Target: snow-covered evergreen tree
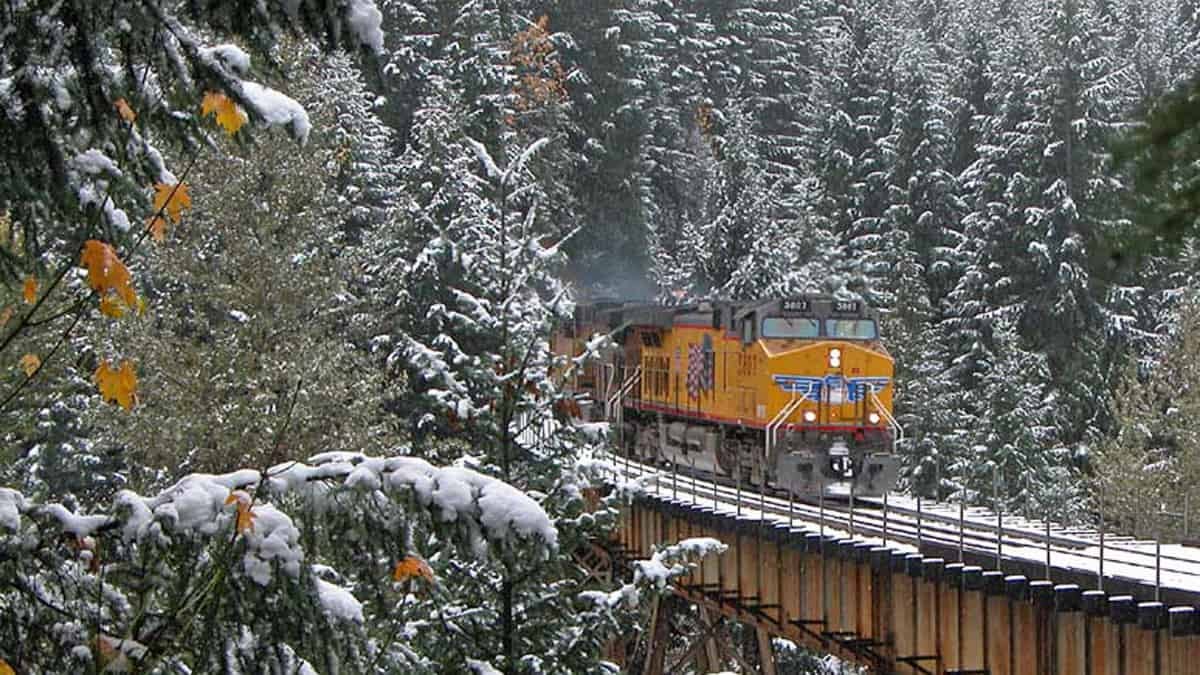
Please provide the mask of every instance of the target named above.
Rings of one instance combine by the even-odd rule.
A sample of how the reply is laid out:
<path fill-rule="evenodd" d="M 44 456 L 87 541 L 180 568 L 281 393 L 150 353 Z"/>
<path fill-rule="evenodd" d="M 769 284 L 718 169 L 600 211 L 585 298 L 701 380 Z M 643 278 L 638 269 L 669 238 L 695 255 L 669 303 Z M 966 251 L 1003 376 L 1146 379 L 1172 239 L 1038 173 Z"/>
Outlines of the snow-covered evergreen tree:
<path fill-rule="evenodd" d="M 0 311 L 0 367 L 6 374 L 0 405 L 9 444 L 4 454 L 22 460 L 17 478 L 31 479 L 55 494 L 83 496 L 85 483 L 99 489 L 87 499 L 103 498 L 122 482 L 122 461 L 105 445 L 97 445 L 85 414 L 97 362 L 104 358 L 81 334 L 98 307 L 96 288 L 73 273 L 85 241 L 112 246 L 114 254 L 132 264 L 135 281 L 141 271 L 133 256 L 155 223 L 153 202 L 168 196 L 176 208 L 185 206 L 189 176 L 212 144 L 201 109 L 205 96 L 226 102 L 230 129 L 249 119 L 240 139 L 269 126 L 285 127 L 301 143 L 307 138 L 311 122 L 302 108 L 288 95 L 257 83 L 262 71 L 251 71 L 251 54 L 259 67 L 284 32 L 316 37 L 354 49 L 381 50 L 378 10 L 370 0 L 334 3 L 306 2 L 293 13 L 280 6 L 209 3 L 202 8 L 105 2 L 44 6 L 24 3 L 6 8 L 0 46 L 0 135 L 13 140 L 0 150 L 6 170 L 0 178 L 0 219 L 4 238 L 0 277 L 6 291 Z M 129 286 L 124 308 L 99 307 L 105 314 L 137 310 L 134 287 Z M 35 358 L 41 367 L 18 370 L 18 363 Z M 243 44 L 211 44 L 233 38 Z"/>
<path fill-rule="evenodd" d="M 1200 504 L 1196 483 L 1200 462 L 1196 450 L 1200 441 L 1191 419 L 1196 412 L 1200 366 L 1197 362 L 1197 329 L 1200 325 L 1200 316 L 1194 291 L 1189 289 L 1185 299 L 1175 309 L 1169 339 L 1146 369 L 1129 364 L 1114 394 L 1116 433 L 1100 445 L 1091 462 L 1098 488 L 1103 491 L 1105 513 L 1116 522 L 1140 535 L 1155 535 L 1160 528 L 1169 533 L 1178 533 L 1183 520 L 1153 518 L 1162 508 L 1176 514 Z"/>
<path fill-rule="evenodd" d="M 1024 281 L 1039 289 L 1022 311 L 1021 331 L 1037 348 L 1045 351 L 1059 391 L 1059 404 L 1066 407 L 1063 413 L 1065 439 L 1072 441 L 1103 428 L 1106 422 L 1102 405 L 1111 355 L 1106 347 L 1107 333 L 1120 335 L 1122 325 L 1106 325 L 1106 313 L 1090 281 L 1089 255 L 1105 232 L 1114 228 L 1119 214 L 1117 198 L 1123 185 L 1107 171 L 1108 141 L 1114 138 L 1124 102 L 1123 66 L 1114 58 L 1112 26 L 1085 3 L 1066 0 L 1050 3 L 1043 22 L 1035 28 L 1044 48 L 1037 87 L 1030 93 L 1034 117 L 1030 126 L 1043 149 L 1037 180 L 1039 198 L 1025 210 L 1025 223 L 1039 239 L 1027 249 L 1035 264 L 1035 274 Z"/>
<path fill-rule="evenodd" d="M 225 91 L 257 122 L 288 127 L 297 137 L 306 137 L 307 121 L 279 95 L 247 81 L 249 64 L 246 52 L 235 46 L 207 46 L 207 32 L 240 38 L 263 54 L 283 31 L 294 30 L 357 48 L 382 49 L 379 12 L 372 1 L 328 2 L 313 0 L 289 10 L 279 5 L 218 2 L 189 8 L 110 2 L 44 6 L 24 4 L 8 8 L 0 59 L 0 134 L 12 141 L 3 147 L 4 164 L 11 168 L 0 181 L 0 206 L 10 214 L 12 228 L 24 242 L 23 261 L 8 260 L 6 278 L 55 268 L 49 254 L 75 258 L 75 246 L 85 238 L 126 232 L 150 210 L 145 188 L 156 183 L 175 184 L 184 166 L 166 166 L 160 148 L 198 144 L 201 118 L 195 114 L 205 91 Z"/>
<path fill-rule="evenodd" d="M 314 126 L 303 149 L 287 143 L 264 144 L 192 171 L 195 213 L 186 226 L 146 252 L 143 267 L 146 315 L 105 318 L 94 338 L 108 350 L 120 352 L 137 361 L 143 394 L 132 411 L 97 406 L 89 416 L 108 446 L 118 448 L 148 473 L 142 480 L 172 480 L 194 471 L 226 471 L 241 465 L 270 466 L 284 455 L 306 456 L 334 449 L 376 453 L 401 441 L 384 423 L 381 409 L 382 385 L 378 372 L 368 369 L 363 337 L 350 322 L 359 302 L 351 290 L 350 270 L 343 266 L 357 231 L 387 212 L 387 134 L 364 108 L 367 94 L 352 62 L 343 55 L 323 55 L 304 45 L 284 43 L 277 55 L 293 96 L 303 104 Z"/>

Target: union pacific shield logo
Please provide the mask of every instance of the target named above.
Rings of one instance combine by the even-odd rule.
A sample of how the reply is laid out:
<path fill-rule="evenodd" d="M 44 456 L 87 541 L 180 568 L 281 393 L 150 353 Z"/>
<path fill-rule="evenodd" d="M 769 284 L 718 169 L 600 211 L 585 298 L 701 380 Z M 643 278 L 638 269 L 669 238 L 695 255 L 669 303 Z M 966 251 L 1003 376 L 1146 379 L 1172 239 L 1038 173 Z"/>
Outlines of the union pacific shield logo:
<path fill-rule="evenodd" d="M 828 391 L 830 400 L 836 402 L 843 398 L 850 402 L 858 402 L 865 397 L 868 389 L 877 395 L 883 392 L 889 386 L 890 377 L 867 377 L 845 378 L 839 375 L 830 375 L 823 377 L 816 377 L 778 374 L 773 376 L 773 379 L 783 392 L 815 401 L 822 400 L 822 391 Z"/>
<path fill-rule="evenodd" d="M 823 378 L 789 375 L 774 375 L 773 378 L 777 385 L 786 393 L 792 394 L 812 400 L 818 400 L 824 383 Z"/>

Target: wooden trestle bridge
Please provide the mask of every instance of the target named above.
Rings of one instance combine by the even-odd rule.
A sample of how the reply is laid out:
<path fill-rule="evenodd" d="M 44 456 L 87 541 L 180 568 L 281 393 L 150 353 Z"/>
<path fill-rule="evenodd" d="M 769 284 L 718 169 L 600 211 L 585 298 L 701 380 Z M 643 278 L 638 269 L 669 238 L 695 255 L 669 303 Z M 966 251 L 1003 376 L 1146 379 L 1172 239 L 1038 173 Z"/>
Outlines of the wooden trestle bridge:
<path fill-rule="evenodd" d="M 722 556 L 709 556 L 673 586 L 676 594 L 695 604 L 705 622 L 720 617 L 745 624 L 758 634 L 758 658 L 737 657 L 744 672 L 752 667 L 770 675 L 776 672 L 769 638 L 781 637 L 880 673 L 1024 675 L 1045 674 L 1147 675 L 1200 673 L 1200 549 L 1122 539 L 1048 522 L 1007 518 L 984 510 L 891 497 L 891 502 L 859 500 L 853 509 L 843 500 L 817 506 L 751 492 L 693 474 L 618 459 L 617 481 L 640 480 L 645 489 L 624 514 L 618 540 L 609 547 L 615 563 L 648 557 L 659 547 L 692 537 L 712 537 L 730 546 Z M 702 626 L 682 655 L 666 658 L 667 631 L 666 603 L 656 604 L 642 671 L 646 675 L 678 672 L 694 661 L 703 673 L 722 670 L 724 660 L 712 638 L 712 626 Z"/>

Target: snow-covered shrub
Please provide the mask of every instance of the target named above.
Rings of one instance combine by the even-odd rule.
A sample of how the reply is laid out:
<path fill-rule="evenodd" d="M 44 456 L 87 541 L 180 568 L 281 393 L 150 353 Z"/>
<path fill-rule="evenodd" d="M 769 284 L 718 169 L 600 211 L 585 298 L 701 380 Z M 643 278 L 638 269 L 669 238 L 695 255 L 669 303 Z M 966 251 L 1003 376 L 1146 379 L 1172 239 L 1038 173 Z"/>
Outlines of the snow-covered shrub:
<path fill-rule="evenodd" d="M 437 597 L 440 581 L 429 567 L 399 565 L 417 557 L 414 532 L 424 532 L 423 544 L 436 539 L 447 553 L 478 561 L 511 550 L 541 559 L 558 549 L 558 532 L 543 509 L 529 496 L 504 483 L 465 468 L 439 468 L 411 457 L 372 458 L 357 454 L 332 453 L 271 468 L 266 474 L 247 469 L 221 475 L 193 474 L 152 497 L 123 491 L 103 513 L 75 513 L 58 503 L 35 503 L 13 490 L 0 490 L 0 615 L 0 657 L 23 674 L 91 669 L 92 664 L 141 672 L 252 672 L 266 666 L 273 672 L 434 672 L 437 662 L 405 646 L 423 627 L 409 621 L 415 596 Z M 410 568 L 429 572 L 409 575 Z"/>

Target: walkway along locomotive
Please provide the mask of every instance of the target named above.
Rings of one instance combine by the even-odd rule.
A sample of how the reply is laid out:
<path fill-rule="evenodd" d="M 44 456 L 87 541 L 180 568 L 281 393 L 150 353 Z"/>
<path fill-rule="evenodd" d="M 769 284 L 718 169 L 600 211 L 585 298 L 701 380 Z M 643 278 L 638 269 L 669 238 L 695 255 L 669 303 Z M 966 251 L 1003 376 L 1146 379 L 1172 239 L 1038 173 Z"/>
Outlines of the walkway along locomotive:
<path fill-rule="evenodd" d="M 573 325 L 563 327 L 554 337 L 556 352 L 573 356 L 581 352 L 583 341 L 598 333 L 611 335 L 617 346 L 599 362 L 577 372 L 571 380 L 585 417 L 609 419 L 621 450 L 648 461 L 671 462 L 731 477 L 739 473 L 747 484 L 783 487 L 798 495 L 845 494 L 874 497 L 892 488 L 898 471 L 893 449 L 900 431 L 892 414 L 894 362 L 878 338 L 878 314 L 859 301 L 810 296 L 745 303 L 707 303 L 685 306 L 620 303 L 596 303 L 577 306 Z"/>

